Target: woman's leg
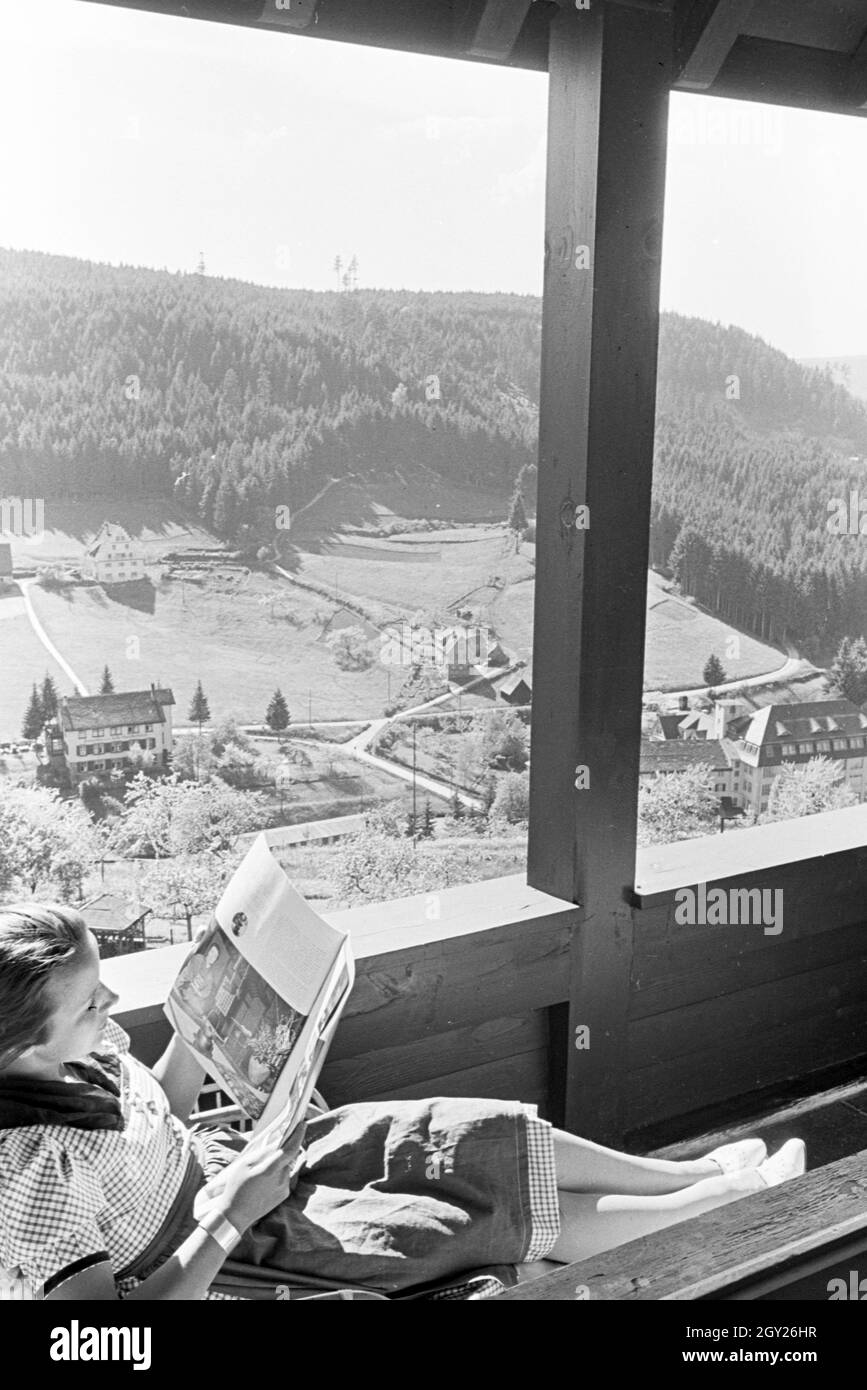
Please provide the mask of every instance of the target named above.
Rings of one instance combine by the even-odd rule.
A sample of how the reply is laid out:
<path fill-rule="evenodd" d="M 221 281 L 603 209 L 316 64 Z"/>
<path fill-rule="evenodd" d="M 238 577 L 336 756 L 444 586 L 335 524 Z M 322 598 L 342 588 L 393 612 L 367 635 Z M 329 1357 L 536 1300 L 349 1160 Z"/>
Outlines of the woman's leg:
<path fill-rule="evenodd" d="M 570 1262 L 591 1257 L 600 1252 L 678 1223 L 757 1191 L 767 1189 L 756 1169 L 706 1178 L 681 1191 L 655 1196 L 639 1196 L 624 1194 L 597 1196 L 567 1191 L 560 1191 L 561 1233 L 549 1256 L 553 1261 Z"/>
<path fill-rule="evenodd" d="M 553 1129 L 554 1148 L 558 1187 L 566 1191 L 588 1193 L 616 1193 L 651 1196 L 673 1193 L 689 1187 L 702 1179 L 721 1174 L 715 1161 L 705 1158 L 681 1162 L 632 1156 L 594 1143 L 567 1132 Z"/>

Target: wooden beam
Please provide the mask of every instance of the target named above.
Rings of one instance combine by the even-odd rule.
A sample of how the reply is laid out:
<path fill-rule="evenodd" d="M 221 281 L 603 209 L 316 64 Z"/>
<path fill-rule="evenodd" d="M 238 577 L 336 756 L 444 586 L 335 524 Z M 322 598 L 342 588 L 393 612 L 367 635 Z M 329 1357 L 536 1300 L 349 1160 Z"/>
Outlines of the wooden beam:
<path fill-rule="evenodd" d="M 863 110 L 867 107 L 867 32 L 866 30 L 850 59 L 847 80 L 848 94 L 853 105 Z"/>
<path fill-rule="evenodd" d="M 778 42 L 766 39 L 742 36 L 732 51 L 713 87 L 711 95 L 737 100 L 861 116 L 867 115 L 867 108 L 861 107 L 846 93 L 852 74 L 849 54 Z M 682 85 L 678 78 L 673 85 L 677 91 Z"/>
<path fill-rule="evenodd" d="M 706 90 L 712 86 L 739 35 L 744 29 L 754 6 L 754 0 L 718 0 L 681 71 L 678 82 L 679 87 L 689 90 Z"/>
<path fill-rule="evenodd" d="M 534 687 L 528 877 L 532 886 L 583 906 L 573 957 L 566 1115 L 569 1127 L 610 1143 L 621 1133 L 633 917 L 625 899 L 634 879 L 659 302 L 659 282 L 671 49 L 671 14 L 615 4 L 561 12 L 551 26 L 534 646 Z M 573 1045 L 580 1025 L 589 1027 L 589 1049 Z M 586 789 L 576 789 L 576 767 L 585 768 Z"/>
<path fill-rule="evenodd" d="M 517 40 L 527 15 L 534 0 L 485 0 L 484 9 L 476 25 L 474 35 L 466 47 L 469 56 L 503 61 L 508 58 Z"/>

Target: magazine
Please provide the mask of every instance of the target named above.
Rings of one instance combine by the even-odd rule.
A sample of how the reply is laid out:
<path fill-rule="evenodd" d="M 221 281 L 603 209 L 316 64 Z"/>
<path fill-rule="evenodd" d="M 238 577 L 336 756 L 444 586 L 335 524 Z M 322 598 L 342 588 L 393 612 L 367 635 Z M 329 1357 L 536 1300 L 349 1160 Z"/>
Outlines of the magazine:
<path fill-rule="evenodd" d="M 348 936 L 323 920 L 295 890 L 263 835 L 259 835 L 225 888 L 203 937 L 186 959 L 172 987 L 164 1010 L 172 1025 L 211 1076 L 254 1121 L 254 1132 L 274 1122 L 284 1140 L 303 1118 L 354 979 L 354 967 Z"/>

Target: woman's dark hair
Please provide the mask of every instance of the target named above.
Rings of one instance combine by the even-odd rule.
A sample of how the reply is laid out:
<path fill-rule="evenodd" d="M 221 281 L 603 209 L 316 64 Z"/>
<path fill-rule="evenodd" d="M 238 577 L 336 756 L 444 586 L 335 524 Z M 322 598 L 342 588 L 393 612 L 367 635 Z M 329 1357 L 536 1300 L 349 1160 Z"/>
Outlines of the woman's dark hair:
<path fill-rule="evenodd" d="M 56 968 L 72 960 L 86 939 L 87 927 L 81 915 L 65 904 L 27 904 L 11 904 L 0 908 L 0 1070 L 9 1065 L 27 1048 L 45 1042 L 53 1006 L 46 993 L 47 982 Z"/>

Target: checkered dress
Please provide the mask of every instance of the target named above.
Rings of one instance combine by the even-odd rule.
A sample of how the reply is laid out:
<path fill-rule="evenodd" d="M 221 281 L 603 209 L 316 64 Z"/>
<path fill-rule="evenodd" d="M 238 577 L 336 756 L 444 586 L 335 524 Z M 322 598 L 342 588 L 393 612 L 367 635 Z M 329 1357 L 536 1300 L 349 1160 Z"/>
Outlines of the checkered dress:
<path fill-rule="evenodd" d="M 34 1289 L 59 1282 L 58 1276 L 74 1267 L 78 1271 L 108 1259 L 116 1272 L 124 1269 L 148 1246 L 162 1226 L 181 1186 L 192 1141 L 209 1177 L 213 1169 L 206 1144 L 171 1113 L 165 1094 L 148 1069 L 129 1055 L 129 1036 L 112 1021 L 108 1022 L 100 1050 L 118 1053 L 121 1061 L 121 1102 L 125 1124 L 123 1131 L 85 1131 L 71 1127 L 42 1125 L 0 1131 L 0 1271 L 22 1279 Z M 535 1105 L 526 1105 L 531 1229 L 525 1261 L 544 1259 L 559 1235 L 559 1210 L 551 1126 L 537 1117 Z M 439 1299 L 480 1299 L 501 1291 L 499 1280 L 483 1277 L 430 1296 Z M 121 1296 L 136 1285 L 137 1279 L 116 1280 Z M 214 1167 L 223 1165 L 232 1154 L 214 1152 Z"/>
<path fill-rule="evenodd" d="M 15 1271 L 33 1289 L 55 1280 L 58 1274 L 75 1264 L 80 1270 L 108 1258 L 118 1272 L 144 1250 L 160 1229 L 182 1184 L 191 1140 L 190 1131 L 170 1112 L 167 1097 L 148 1069 L 129 1055 L 129 1037 L 115 1022 L 108 1022 L 100 1050 L 117 1053 L 121 1059 L 121 1104 L 125 1123 L 123 1131 L 87 1131 L 66 1126 L 40 1125 L 0 1131 L 0 1269 Z"/>

